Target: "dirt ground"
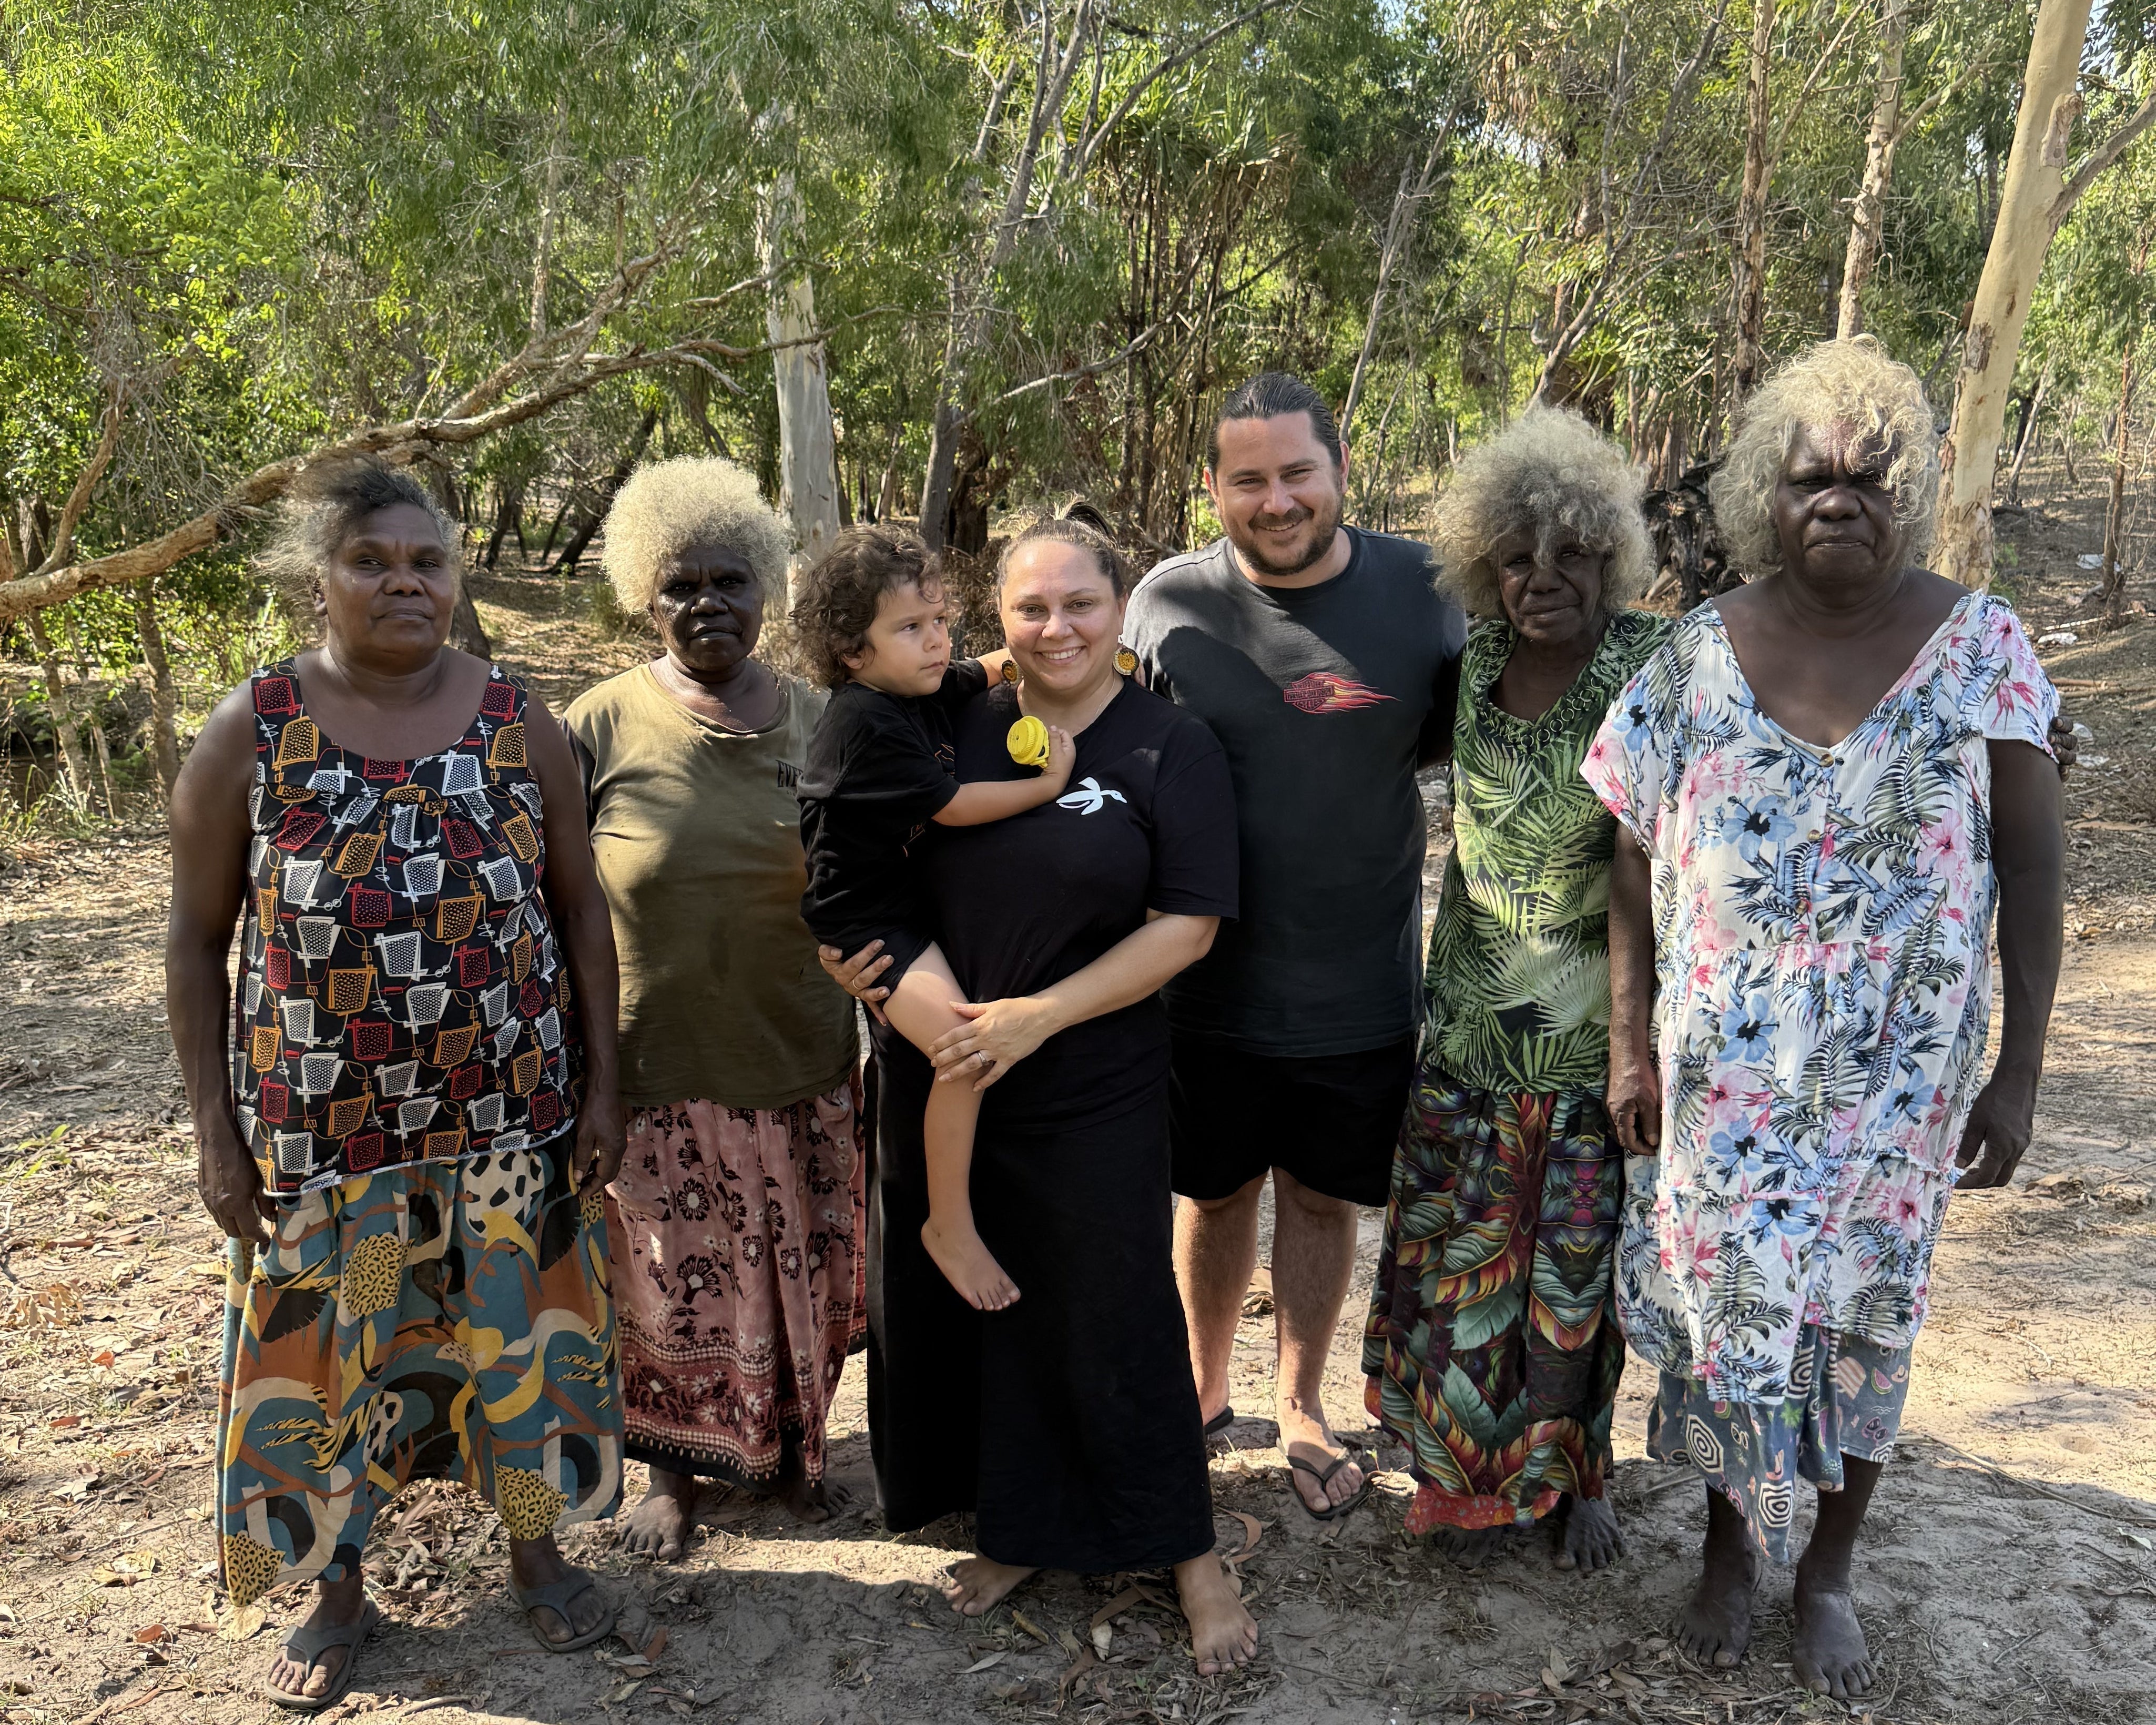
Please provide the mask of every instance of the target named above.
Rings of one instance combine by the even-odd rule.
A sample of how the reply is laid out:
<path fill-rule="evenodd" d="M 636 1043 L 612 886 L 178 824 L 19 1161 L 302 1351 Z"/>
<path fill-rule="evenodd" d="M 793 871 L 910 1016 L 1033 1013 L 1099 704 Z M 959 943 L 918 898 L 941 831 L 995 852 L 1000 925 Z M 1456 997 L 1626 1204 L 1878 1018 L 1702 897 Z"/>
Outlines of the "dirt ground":
<path fill-rule="evenodd" d="M 1846 1709 L 1789 1686 L 1787 1575 L 1766 1577 L 1759 1639 L 1735 1673 L 1701 1672 L 1666 1640 L 1705 1517 L 1698 1488 L 1641 1454 L 1648 1373 L 1635 1363 L 1620 1408 L 1614 1497 L 1630 1553 L 1601 1575 L 1560 1574 L 1537 1537 L 1470 1574 L 1400 1534 L 1410 1483 L 1394 1449 L 1368 1507 L 1327 1530 L 1296 1509 L 1270 1421 L 1271 1318 L 1258 1289 L 1239 1340 L 1233 1426 L 1212 1470 L 1221 1533 L 1261 1628 L 1260 1661 L 1237 1680 L 1197 1680 L 1162 1578 L 1043 1576 L 983 1621 L 953 1617 L 930 1583 L 968 1543 L 962 1521 L 894 1538 L 875 1513 L 858 1362 L 849 1367 L 833 1433 L 841 1512 L 815 1529 L 742 1496 L 713 1501 L 688 1560 L 671 1569 L 623 1561 L 598 1527 L 564 1540 L 625 1603 L 624 1634 L 598 1651 L 555 1658 L 536 1650 L 505 1599 L 500 1523 L 462 1491 L 422 1487 L 384 1517 L 368 1561 L 386 1620 L 336 1717 L 528 1721 L 705 1717 L 729 1725 L 897 1725 L 916 1720 L 1575 1721 L 1763 1722 L 1827 1717 L 2100 1725 L 2156 1716 L 2156 624 L 2097 634 L 2076 557 L 2099 542 L 2088 504 L 2065 500 L 2001 523 L 2015 557 L 2006 586 L 2036 634 L 2074 633 L 2042 654 L 2094 738 L 2071 786 L 2070 937 L 2035 1142 L 2014 1189 L 1954 1200 L 1899 1454 L 1876 1501 L 1858 1595 L 1886 1686 Z M 177 1071 L 163 1029 L 157 953 L 169 861 L 161 831 L 145 828 L 86 844 L 19 850 L 0 872 L 0 1717 L 23 1725 L 257 1721 L 277 1716 L 255 1692 L 279 1626 L 305 1610 L 295 1589 L 235 1615 L 218 1590 L 210 1509 L 221 1246 L 197 1201 Z M 578 598 L 535 577 L 483 583 L 480 610 L 506 661 L 557 701 L 639 656 L 636 643 L 595 634 Z M 1373 1214 L 1327 1386 L 1335 1422 L 1370 1445 L 1357 1368 L 1361 1297 L 1377 1245 Z"/>

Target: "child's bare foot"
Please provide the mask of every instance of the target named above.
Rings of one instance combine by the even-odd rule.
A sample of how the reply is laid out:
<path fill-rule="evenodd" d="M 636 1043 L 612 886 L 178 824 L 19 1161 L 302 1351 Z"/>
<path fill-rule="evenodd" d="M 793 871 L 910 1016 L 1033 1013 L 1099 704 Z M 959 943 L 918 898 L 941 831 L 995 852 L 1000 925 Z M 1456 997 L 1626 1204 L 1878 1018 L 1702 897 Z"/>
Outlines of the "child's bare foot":
<path fill-rule="evenodd" d="M 921 1242 L 952 1286 L 972 1306 L 983 1311 L 999 1311 L 1017 1301 L 1020 1293 L 968 1223 L 963 1231 L 941 1229 L 933 1216 L 921 1229 Z"/>
<path fill-rule="evenodd" d="M 1246 1664 L 1256 1654 L 1257 1626 L 1229 1582 L 1218 1557 L 1211 1553 L 1175 1565 L 1174 1571 L 1181 1605 L 1190 1631 L 1192 1650 L 1199 1676 L 1214 1676 Z"/>
<path fill-rule="evenodd" d="M 972 1618 L 985 1615 L 1036 1570 L 1031 1568 L 1001 1563 L 977 1555 L 955 1563 L 941 1588 L 954 1611 Z"/>

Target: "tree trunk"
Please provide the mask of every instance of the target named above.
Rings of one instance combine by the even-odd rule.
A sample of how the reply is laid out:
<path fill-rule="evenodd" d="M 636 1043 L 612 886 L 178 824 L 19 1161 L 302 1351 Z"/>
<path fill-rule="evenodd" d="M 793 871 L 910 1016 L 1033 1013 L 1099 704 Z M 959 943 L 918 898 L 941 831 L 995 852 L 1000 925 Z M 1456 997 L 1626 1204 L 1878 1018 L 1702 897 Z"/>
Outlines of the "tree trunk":
<path fill-rule="evenodd" d="M 2129 336 L 2123 356 L 2117 428 L 2103 544 L 2100 600 L 2106 624 L 2114 627 L 2123 620 L 2124 610 L 2124 573 L 2122 562 L 2125 485 L 2129 447 L 2135 358 L 2133 342 Z"/>
<path fill-rule="evenodd" d="M 1743 185 L 1738 208 L 1736 283 L 1736 350 L 1730 377 L 1730 405 L 1732 418 L 1757 385 L 1764 364 L 1763 344 L 1766 269 L 1765 234 L 1768 182 L 1769 74 L 1776 10 L 1775 0 L 1756 0 L 1748 83 L 1746 146 Z"/>
<path fill-rule="evenodd" d="M 2058 208 L 2071 127 L 2080 109 L 2076 89 L 2092 0 L 2042 0 L 2035 23 L 2000 203 L 1962 354 L 1951 423 L 1944 445 L 1937 552 L 1938 571 L 1968 587 L 1987 587 L 1994 563 L 1989 501 L 2004 418 L 2028 308 L 2046 253 L 2064 211 Z"/>
<path fill-rule="evenodd" d="M 480 562 L 490 570 L 495 568 L 501 548 L 512 530 L 516 530 L 521 550 L 521 520 L 526 486 L 526 480 L 505 479 L 497 480 L 495 519 Z"/>
<path fill-rule="evenodd" d="M 109 745 L 98 716 L 93 665 L 87 652 L 78 621 L 71 614 L 64 616 L 69 644 L 76 662 L 79 687 L 84 691 L 84 706 L 91 745 L 90 757 L 94 764 L 101 800 L 108 816 L 117 816 L 118 807 L 114 788 Z"/>
<path fill-rule="evenodd" d="M 2020 431 L 2015 452 L 2005 487 L 2005 501 L 2018 503 L 2019 486 L 2024 465 L 2034 445 L 2041 410 L 2053 374 L 2054 357 L 2048 356 Z"/>
<path fill-rule="evenodd" d="M 1428 196 L 1446 131 L 1433 140 L 1417 176 L 1412 158 L 1404 165 L 1381 247 L 1379 266 L 1364 331 L 1346 402 L 1339 418 L 1339 433 L 1344 443 L 1363 393 L 1381 325 L 1384 298 L 1392 273 L 1410 241 L 1422 200 Z"/>
<path fill-rule="evenodd" d="M 76 727 L 74 714 L 58 655 L 38 613 L 30 613 L 24 620 L 43 674 L 49 706 L 52 711 L 63 782 L 70 793 L 86 804 L 91 792 L 90 777 Z"/>
<path fill-rule="evenodd" d="M 179 768 L 176 723 L 176 703 L 174 683 L 152 593 L 147 583 L 137 583 L 133 591 L 133 608 L 145 661 L 151 675 L 152 747 L 162 800 L 169 808 Z"/>
<path fill-rule="evenodd" d="M 1874 270 L 1883 244 L 1884 203 L 1892 179 L 1893 157 L 1901 134 L 1900 117 L 1904 83 L 1903 59 L 1907 27 L 1907 0 L 1882 0 L 1877 81 L 1863 172 L 1854 207 L 1839 302 L 1835 335 L 1840 339 L 1851 338 L 1863 331 L 1861 295 Z"/>
<path fill-rule="evenodd" d="M 903 425 L 894 425 L 889 455 L 877 493 L 873 519 L 878 521 L 885 521 L 899 511 L 901 506 L 901 459 L 903 450 Z"/>
<path fill-rule="evenodd" d="M 598 489 L 592 509 L 549 572 L 562 576 L 572 572 L 583 553 L 602 527 L 614 496 L 624 485 L 648 446 L 659 418 L 656 409 L 647 411 L 634 437 L 611 473 Z"/>
<path fill-rule="evenodd" d="M 781 508 L 793 528 L 797 568 L 814 563 L 839 533 L 841 512 L 835 467 L 835 444 L 823 343 L 802 341 L 816 329 L 813 281 L 801 257 L 803 218 L 793 173 L 780 172 L 760 201 L 758 224 L 762 264 L 767 277 L 767 330 L 774 347 L 773 358 L 778 421 Z"/>
<path fill-rule="evenodd" d="M 957 446 L 963 428 L 963 416 L 947 393 L 940 391 L 931 428 L 930 446 L 923 485 L 919 530 L 931 552 L 939 552 L 947 542 Z"/>

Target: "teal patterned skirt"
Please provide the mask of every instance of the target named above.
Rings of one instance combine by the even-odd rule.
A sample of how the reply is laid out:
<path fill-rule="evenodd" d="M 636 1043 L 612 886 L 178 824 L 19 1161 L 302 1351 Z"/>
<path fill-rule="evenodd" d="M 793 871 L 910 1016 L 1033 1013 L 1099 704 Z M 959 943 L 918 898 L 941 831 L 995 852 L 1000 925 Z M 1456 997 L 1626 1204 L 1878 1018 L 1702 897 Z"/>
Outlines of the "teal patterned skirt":
<path fill-rule="evenodd" d="M 569 1136 L 550 1147 L 408 1166 L 280 1203 L 274 1239 L 259 1255 L 244 1242 L 231 1243 L 219 1415 L 218 1493 L 225 1584 L 239 1604 L 289 1580 L 344 1579 L 357 1571 L 375 1516 L 407 1483 L 425 1478 L 459 1479 L 494 1504 L 511 1538 L 538 1538 L 564 1524 L 611 1516 L 621 1497 L 623 1415 L 603 1212 L 598 1189 L 576 1194 L 568 1178 Z"/>

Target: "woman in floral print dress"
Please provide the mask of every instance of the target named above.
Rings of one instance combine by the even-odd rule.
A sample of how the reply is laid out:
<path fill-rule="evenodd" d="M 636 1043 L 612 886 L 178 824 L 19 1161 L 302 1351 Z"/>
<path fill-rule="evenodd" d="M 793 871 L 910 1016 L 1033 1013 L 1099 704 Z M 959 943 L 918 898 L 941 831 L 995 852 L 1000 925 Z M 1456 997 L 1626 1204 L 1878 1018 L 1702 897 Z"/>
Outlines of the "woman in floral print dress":
<path fill-rule="evenodd" d="M 1409 1448 L 1418 1491 L 1405 1524 L 1464 1557 L 1481 1557 L 1499 1535 L 1562 1510 L 1561 1568 L 1600 1568 L 1622 1550 L 1604 1488 L 1624 1343 L 1614 1312 L 1613 1260 L 1623 1168 L 1604 1108 L 1609 996 L 1605 924 L 1614 821 L 1579 775 L 1579 764 L 1614 696 L 1670 630 L 1667 620 L 1621 607 L 1643 588 L 1653 561 L 1640 506 L 1641 480 L 1620 450 L 1575 414 L 1536 408 L 1462 461 L 1438 507 L 1435 546 L 1446 579 L 1478 622 L 1466 644 L 1453 737 L 1454 845 L 1430 940 L 1425 983 L 1428 1034 L 1398 1149 L 1363 1353 L 1369 1412 Z"/>
<path fill-rule="evenodd" d="M 1630 1155 L 1619 1285 L 1627 1340 L 1662 1373 L 1648 1437 L 1652 1455 L 1697 1466 L 1710 1486 L 1703 1573 L 1680 1631 L 1699 1658 L 1732 1666 L 1748 1643 L 1757 1555 L 1784 1558 L 1799 1473 L 1820 1489 L 1818 1527 L 1796 1569 L 1794 1665 L 1799 1681 L 1840 1698 L 1864 1694 L 1876 1676 L 1853 1608 L 1850 1563 L 1866 1506 L 1896 1436 L 1936 1242 L 1953 1185 L 2003 1185 L 2027 1145 L 2061 942 L 2063 845 L 2058 774 L 2047 740 L 2057 702 L 2010 608 L 1917 567 L 1930 538 L 1940 462 L 1932 413 L 1915 375 L 1866 337 L 1821 344 L 1777 376 L 1751 403 L 1712 493 L 1719 527 L 1751 583 L 1688 616 L 1620 696 L 1582 771 L 1624 826 L 1612 872 L 1610 1117 Z M 1994 912 L 2005 978 L 2001 1052 L 1984 1081 Z"/>

